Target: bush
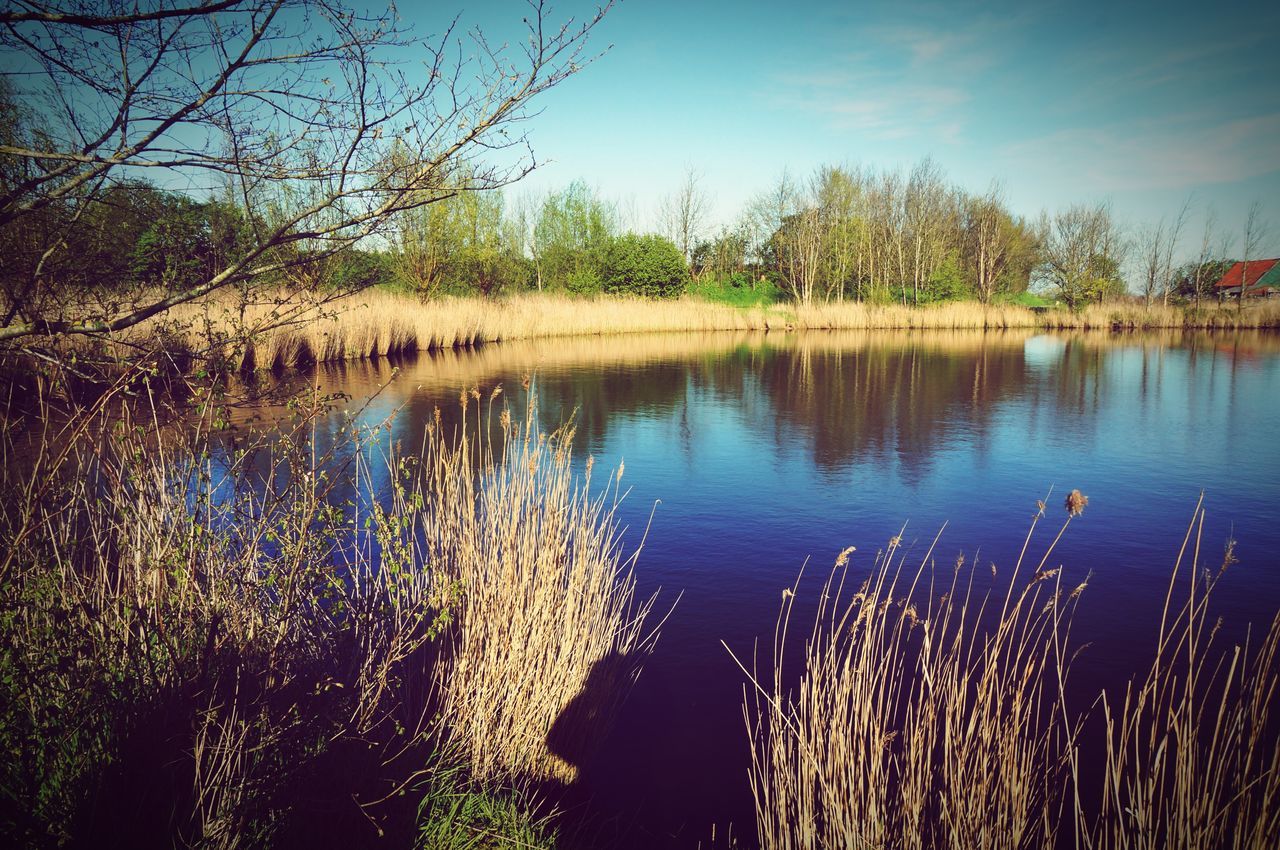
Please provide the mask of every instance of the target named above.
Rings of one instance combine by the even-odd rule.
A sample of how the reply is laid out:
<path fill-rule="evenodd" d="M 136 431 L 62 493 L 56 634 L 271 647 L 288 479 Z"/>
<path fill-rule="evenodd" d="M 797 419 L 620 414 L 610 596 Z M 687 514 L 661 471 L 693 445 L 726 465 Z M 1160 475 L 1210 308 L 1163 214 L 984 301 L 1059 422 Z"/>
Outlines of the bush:
<path fill-rule="evenodd" d="M 672 242 L 660 236 L 627 234 L 611 240 L 605 251 L 602 273 L 603 291 L 615 294 L 630 294 L 651 297 L 675 297 L 683 292 L 689 280 L 689 271 L 683 254 Z"/>
<path fill-rule="evenodd" d="M 965 280 L 964 274 L 955 257 L 949 256 L 930 274 L 925 292 L 927 301 L 946 301 L 962 299 L 971 296 L 971 290 Z"/>
<path fill-rule="evenodd" d="M 773 305 L 785 299 L 785 293 L 769 280 L 753 281 L 751 275 L 745 272 L 736 272 L 725 278 L 706 277 L 691 282 L 686 290 L 688 294 L 699 299 L 715 303 L 721 303 L 739 307 L 753 307 Z"/>
<path fill-rule="evenodd" d="M 565 289 L 569 292 L 576 295 L 594 295 L 600 292 L 602 284 L 600 276 L 594 268 L 586 267 L 569 271 L 564 283 Z"/>

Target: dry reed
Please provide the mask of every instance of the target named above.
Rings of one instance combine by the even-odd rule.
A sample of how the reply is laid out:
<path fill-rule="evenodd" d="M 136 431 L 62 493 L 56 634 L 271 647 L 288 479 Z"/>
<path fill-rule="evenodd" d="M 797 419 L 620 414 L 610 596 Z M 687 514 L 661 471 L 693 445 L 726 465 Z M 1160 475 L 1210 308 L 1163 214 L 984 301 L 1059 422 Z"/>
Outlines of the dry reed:
<path fill-rule="evenodd" d="M 876 557 L 870 575 L 849 595 L 850 550 L 843 551 L 818 595 L 817 610 L 804 649 L 804 664 L 798 688 L 790 690 L 783 663 L 800 582 L 786 591 L 765 676 L 739 662 L 753 686 L 743 707 L 751 742 L 751 784 L 756 803 L 758 836 L 762 848 L 1003 847 L 1052 846 L 1057 831 L 1053 812 L 1062 765 L 1058 729 L 1063 663 L 1055 651 L 1081 587 L 1064 596 L 1055 571 L 1044 571 L 1044 558 L 1028 577 L 1018 560 L 1002 596 L 974 592 L 973 574 L 959 559 L 948 577 L 932 571 L 932 546 L 918 569 L 907 570 L 899 534 Z M 993 625 L 983 620 L 987 613 L 999 613 Z"/>
<path fill-rule="evenodd" d="M 190 351 L 206 350 L 211 338 L 242 336 L 248 327 L 251 342 L 239 356 L 241 368 L 289 368 L 303 363 L 358 359 L 521 339 L 658 332 L 919 329 L 946 330 L 980 330 L 1022 328 L 1079 329 L 1152 329 L 1156 328 L 1223 329 L 1280 327 L 1280 305 L 1265 303 L 1247 305 L 1243 313 L 1228 305 L 1195 309 L 1132 305 L 1092 305 L 1075 314 L 1061 309 L 1037 313 L 1024 307 L 958 302 L 916 307 L 845 302 L 808 305 L 779 305 L 742 309 L 689 298 L 667 301 L 619 297 L 571 298 L 553 295 L 521 295 L 503 299 L 445 298 L 427 302 L 375 289 L 316 308 L 298 310 L 282 327 L 271 327 L 281 307 L 271 302 L 239 312 L 227 304 L 199 304 L 177 309 L 167 319 L 168 333 L 183 338 Z M 145 326 L 137 331 L 138 341 L 153 331 Z"/>
<path fill-rule="evenodd" d="M 1272 711 L 1280 692 L 1280 614 L 1255 643 L 1252 635 L 1239 645 L 1222 647 L 1216 639 L 1223 622 L 1208 612 L 1214 588 L 1234 560 L 1231 543 L 1216 571 L 1202 567 L 1200 553 L 1204 513 L 1198 505 L 1171 574 L 1150 670 L 1129 682 L 1122 701 L 1105 692 L 1100 696 L 1106 737 L 1104 774 L 1096 799 L 1087 798 L 1079 813 L 1079 847 L 1145 850 L 1165 848 L 1261 850 L 1280 846 L 1280 737 Z M 1185 587 L 1186 601 L 1177 602 L 1179 582 Z"/>
<path fill-rule="evenodd" d="M 352 784 L 342 801 L 376 824 L 405 791 L 430 780 L 438 752 L 462 752 L 478 778 L 529 779 L 572 772 L 550 750 L 547 736 L 601 660 L 625 653 L 625 674 L 593 683 L 594 729 L 560 728 L 562 738 L 600 730 L 652 645 L 639 632 L 649 605 L 634 605 L 630 560 L 622 561 L 613 518 L 617 481 L 596 496 L 572 474 L 568 431 L 545 435 L 500 413 L 508 443 L 493 445 L 435 430 L 420 456 L 403 456 L 387 444 L 386 430 L 343 424 L 326 450 L 316 431 L 333 425 L 325 398 L 313 395 L 296 400 L 293 422 L 243 449 L 224 450 L 209 432 L 212 416 L 182 423 L 178 436 L 154 439 L 159 420 L 95 408 L 96 419 L 6 421 L 0 539 L 0 745 L 5 753 L 0 832 L 30 844 L 63 843 L 83 828 L 133 835 L 160 829 L 160 841 L 212 847 L 256 846 L 287 829 L 300 784 L 347 773 Z M 131 799 L 160 774 L 165 797 L 149 817 L 130 819 Z"/>
<path fill-rule="evenodd" d="M 1066 699 L 1072 615 L 1085 584 L 1064 592 L 1059 569 L 1045 569 L 1051 552 L 1088 500 L 1074 490 L 1067 500 L 1067 520 L 1034 569 L 1024 569 L 1031 533 L 1002 593 L 974 593 L 972 572 L 963 579 L 961 564 L 939 585 L 930 548 L 920 568 L 907 571 L 895 536 L 855 593 L 848 597 L 849 551 L 842 553 L 820 593 L 797 687 L 791 688 L 782 668 L 800 582 L 786 591 L 766 672 L 739 661 L 751 684 L 743 707 L 750 739 L 759 842 L 763 848 L 893 847 L 1006 848 L 1272 848 L 1280 841 L 1280 732 L 1270 711 L 1280 685 L 1280 616 L 1255 648 L 1251 642 L 1219 650 L 1207 609 L 1213 588 L 1232 557 L 1214 574 L 1200 569 L 1198 554 L 1204 512 L 1198 507 L 1172 574 L 1152 668 L 1130 684 L 1121 703 L 1104 690 L 1097 719 L 1075 711 Z M 1191 559 L 1187 601 L 1177 606 L 1174 591 L 1188 551 Z M 1101 734 L 1086 734 L 1090 722 L 1102 724 Z M 1102 777 L 1090 766 L 1104 762 Z"/>
<path fill-rule="evenodd" d="M 637 603 L 632 565 L 639 550 L 623 560 L 615 517 L 622 471 L 612 474 L 598 493 L 591 493 L 591 461 L 584 479 L 576 479 L 570 465 L 572 428 L 541 434 L 534 424 L 532 398 L 523 427 L 504 408 L 498 416 L 502 441 L 496 446 L 486 441 L 499 388 L 482 399 L 478 390 L 463 394 L 463 436 L 455 450 L 447 450 L 439 415 L 428 430 L 428 508 L 423 516 L 427 562 L 439 565 L 439 577 L 457 596 L 446 664 L 440 668 L 444 712 L 469 759 L 473 774 L 482 779 L 525 777 L 571 781 L 636 676 L 657 634 L 641 632 L 653 600 Z M 474 438 L 467 435 L 466 413 L 471 401 L 475 420 L 489 420 Z"/>

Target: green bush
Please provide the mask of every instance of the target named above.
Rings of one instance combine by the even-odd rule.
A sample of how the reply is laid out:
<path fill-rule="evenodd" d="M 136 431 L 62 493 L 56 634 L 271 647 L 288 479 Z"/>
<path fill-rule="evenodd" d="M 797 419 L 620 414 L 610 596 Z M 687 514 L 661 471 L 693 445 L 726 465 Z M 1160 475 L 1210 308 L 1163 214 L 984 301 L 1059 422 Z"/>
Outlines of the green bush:
<path fill-rule="evenodd" d="M 604 291 L 615 294 L 629 294 L 650 297 L 675 297 L 682 293 L 689 281 L 689 272 L 683 253 L 670 241 L 660 236 L 627 234 L 613 238 L 605 249 L 602 271 L 602 283 Z"/>
<path fill-rule="evenodd" d="M 966 282 L 964 274 L 957 259 L 953 256 L 948 256 L 932 273 L 928 279 L 925 293 L 927 301 L 946 301 L 963 299 L 971 296 L 970 288 Z"/>
<path fill-rule="evenodd" d="M 569 272 L 564 283 L 565 289 L 569 292 L 576 295 L 595 295 L 601 291 L 602 283 L 599 275 L 594 268 L 584 267 Z"/>
<path fill-rule="evenodd" d="M 719 278 L 708 276 L 690 283 L 687 289 L 687 294 L 702 300 L 739 307 L 752 307 L 772 305 L 785 300 L 785 294 L 772 282 L 767 279 L 756 281 L 747 272 L 736 272 L 725 278 Z"/>

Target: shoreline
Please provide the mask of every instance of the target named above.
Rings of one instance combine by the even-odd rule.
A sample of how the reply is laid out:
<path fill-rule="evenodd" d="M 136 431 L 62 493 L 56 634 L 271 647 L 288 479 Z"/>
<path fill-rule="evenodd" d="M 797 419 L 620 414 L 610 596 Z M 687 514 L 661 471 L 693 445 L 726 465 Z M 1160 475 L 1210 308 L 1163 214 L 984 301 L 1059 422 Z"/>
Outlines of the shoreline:
<path fill-rule="evenodd" d="M 610 296 L 579 298 L 548 294 L 524 294 L 501 298 L 453 297 L 427 301 L 375 289 L 304 310 L 286 326 L 270 328 L 274 305 L 248 307 L 239 327 L 229 317 L 239 314 L 238 307 L 218 298 L 173 309 L 165 321 L 179 332 L 167 331 L 165 347 L 193 353 L 210 350 L 208 328 L 225 339 L 244 338 L 248 326 L 250 343 L 225 355 L 232 370 L 242 372 L 290 369 L 314 363 L 350 361 L 428 351 L 462 349 L 506 341 L 671 332 L 743 331 L 955 330 L 1136 331 L 1177 330 L 1201 331 L 1280 330 L 1280 301 L 1247 305 L 1243 312 L 1230 305 L 1194 308 L 1119 303 L 1088 306 L 1077 313 L 963 301 L 916 307 L 845 302 L 810 305 L 783 304 L 744 308 L 687 297 L 666 301 Z M 143 324 L 128 341 L 143 344 L 158 337 L 156 324 Z"/>

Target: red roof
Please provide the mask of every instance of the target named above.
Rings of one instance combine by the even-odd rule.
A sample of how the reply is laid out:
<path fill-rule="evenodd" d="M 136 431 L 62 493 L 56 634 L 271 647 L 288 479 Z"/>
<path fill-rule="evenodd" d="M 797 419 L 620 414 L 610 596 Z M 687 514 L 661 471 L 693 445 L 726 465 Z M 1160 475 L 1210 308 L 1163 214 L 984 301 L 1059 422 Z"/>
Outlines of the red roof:
<path fill-rule="evenodd" d="M 1252 260 L 1248 262 L 1248 286 L 1252 287 L 1280 261 L 1277 257 L 1272 259 Z M 1216 284 L 1216 288 L 1229 288 L 1241 286 L 1242 271 L 1244 266 L 1244 262 L 1236 262 Z"/>

